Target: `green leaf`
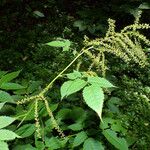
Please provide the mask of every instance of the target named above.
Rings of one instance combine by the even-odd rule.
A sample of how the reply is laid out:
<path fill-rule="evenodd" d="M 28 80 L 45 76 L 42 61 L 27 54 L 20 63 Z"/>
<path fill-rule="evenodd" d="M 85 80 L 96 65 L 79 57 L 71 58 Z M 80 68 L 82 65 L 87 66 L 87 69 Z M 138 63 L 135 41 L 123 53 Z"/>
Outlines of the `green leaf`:
<path fill-rule="evenodd" d="M 98 141 L 93 139 L 94 138 L 89 138 L 84 142 L 83 149 L 84 150 L 104 150 L 104 148 L 102 144 L 100 144 L 102 143 Z"/>
<path fill-rule="evenodd" d="M 98 77 L 88 77 L 88 83 L 93 84 L 98 84 L 100 87 L 105 88 L 116 87 L 109 82 L 109 81 L 104 78 Z"/>
<path fill-rule="evenodd" d="M 52 41 L 48 43 L 46 43 L 46 45 L 54 47 L 62 47 L 63 49 L 63 51 L 68 51 L 70 47 L 71 43 L 69 40 L 62 39 L 64 40 L 60 41 Z"/>
<path fill-rule="evenodd" d="M 0 80 L 0 86 L 3 82 L 4 83 L 8 82 L 14 79 L 19 75 L 20 71 L 16 71 L 16 72 L 9 73 L 3 76 L 2 77 Z"/>
<path fill-rule="evenodd" d="M 45 141 L 45 145 L 46 147 L 50 147 L 52 150 L 61 148 L 62 146 L 60 142 L 57 138 L 53 137 L 51 138 L 46 138 Z"/>
<path fill-rule="evenodd" d="M 26 87 L 21 86 L 20 84 L 14 83 L 2 83 L 0 87 L 1 89 L 8 90 L 17 90 L 25 88 Z"/>
<path fill-rule="evenodd" d="M 1 129 L 0 132 L 0 140 L 4 141 L 5 140 L 12 140 L 16 138 L 20 138 L 20 136 L 19 136 L 15 133 L 9 130 L 3 129 Z"/>
<path fill-rule="evenodd" d="M 66 42 L 64 41 L 52 41 L 48 43 L 46 43 L 46 45 L 54 47 L 65 47 L 66 46 Z"/>
<path fill-rule="evenodd" d="M 126 129 L 122 127 L 121 122 L 120 120 L 116 120 L 111 118 L 103 118 L 103 123 L 102 121 L 100 125 L 101 129 L 103 129 L 104 130 L 110 128 L 108 129 L 112 129 L 114 131 L 121 132 L 125 134 L 126 133 Z"/>
<path fill-rule="evenodd" d="M 6 74 L 8 72 L 4 71 L 0 71 L 0 78 Z"/>
<path fill-rule="evenodd" d="M 115 113 L 119 113 L 119 110 L 118 105 L 121 104 L 121 99 L 120 99 L 116 97 L 111 97 L 108 102 L 108 104 L 107 102 L 109 110 Z"/>
<path fill-rule="evenodd" d="M 86 85 L 86 81 L 79 79 L 75 79 L 77 80 L 69 81 L 65 82 L 61 87 L 61 99 L 63 99 L 66 95 L 66 97 L 80 90 Z"/>
<path fill-rule="evenodd" d="M 36 140 L 35 143 L 35 147 L 39 150 L 45 150 L 45 148 L 46 150 L 45 145 L 43 141 L 40 141 Z"/>
<path fill-rule="evenodd" d="M 4 103 L 0 103 L 0 110 L 1 110 L 5 103 L 4 101 Z"/>
<path fill-rule="evenodd" d="M 11 95 L 6 92 L 2 91 L 0 91 L 0 102 L 14 102 L 13 98 L 10 96 Z"/>
<path fill-rule="evenodd" d="M 2 141 L 0 141 L 0 150 L 9 150 L 8 145 L 6 142 Z"/>
<path fill-rule="evenodd" d="M 71 118 L 74 122 L 81 123 L 86 119 L 87 115 L 87 113 L 83 108 L 75 106 L 76 107 L 72 108 L 72 110 L 70 114 Z"/>
<path fill-rule="evenodd" d="M 68 126 L 68 128 L 74 131 L 78 131 L 83 129 L 83 127 L 82 123 L 75 123 L 73 124 Z"/>
<path fill-rule="evenodd" d="M 26 92 L 28 93 L 32 93 L 38 89 L 42 83 L 41 81 L 31 81 L 28 88 L 27 88 Z"/>
<path fill-rule="evenodd" d="M 23 138 L 31 136 L 35 131 L 35 127 L 34 124 L 26 124 L 24 125 L 15 131 L 16 133 L 17 134 Z"/>
<path fill-rule="evenodd" d="M 15 150 L 38 150 L 38 149 L 34 147 L 30 144 L 22 145 L 18 145 L 18 144 L 12 149 Z"/>
<path fill-rule="evenodd" d="M 33 11 L 33 15 L 34 14 L 39 17 L 45 17 L 43 13 L 39 11 Z"/>
<path fill-rule="evenodd" d="M 116 132 L 110 129 L 105 129 L 107 130 L 103 130 L 102 134 L 103 132 L 103 134 L 109 142 L 117 148 L 117 149 L 122 150 L 128 150 L 128 146 L 126 140 L 123 138 L 118 137 Z"/>
<path fill-rule="evenodd" d="M 54 47 L 64 47 L 65 46 L 65 42 L 63 41 L 51 41 L 53 42 L 46 43 L 46 45 Z"/>
<path fill-rule="evenodd" d="M 71 109 L 65 108 L 61 109 L 60 110 L 57 114 L 56 118 L 60 120 L 64 120 L 64 119 L 68 118 L 69 114 L 70 116 Z"/>
<path fill-rule="evenodd" d="M 71 73 L 67 74 L 67 78 L 73 80 L 81 77 L 82 76 L 80 72 L 74 70 L 73 73 Z"/>
<path fill-rule="evenodd" d="M 83 93 L 83 97 L 87 105 L 92 109 L 97 112 L 97 113 L 101 120 L 101 118 L 103 105 L 104 99 L 104 94 L 102 90 L 99 86 L 100 85 L 94 84 L 90 86 L 84 88 Z"/>
<path fill-rule="evenodd" d="M 78 133 L 75 138 L 73 142 L 73 148 L 78 146 L 84 142 L 88 137 L 86 133 L 87 132 L 81 131 L 83 132 Z"/>
<path fill-rule="evenodd" d="M 63 51 L 68 51 L 70 47 L 71 43 L 69 40 L 65 40 L 65 46 L 63 47 Z"/>
<path fill-rule="evenodd" d="M 11 117 L 5 116 L 0 116 L 0 129 L 5 127 L 9 125 L 13 122 L 15 121 L 15 119 Z"/>

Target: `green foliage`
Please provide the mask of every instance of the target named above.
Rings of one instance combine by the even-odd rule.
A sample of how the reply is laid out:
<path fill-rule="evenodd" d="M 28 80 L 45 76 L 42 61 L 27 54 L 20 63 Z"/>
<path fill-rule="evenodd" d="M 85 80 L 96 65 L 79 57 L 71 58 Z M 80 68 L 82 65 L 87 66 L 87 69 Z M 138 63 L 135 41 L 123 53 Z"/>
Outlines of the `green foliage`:
<path fill-rule="evenodd" d="M 0 116 L 0 129 L 5 127 L 9 125 L 13 122 L 15 121 L 15 119 L 7 116 Z"/>
<path fill-rule="evenodd" d="M 106 130 L 105 130 L 102 132 L 103 134 L 111 144 L 113 144 L 117 149 L 122 150 L 128 150 L 128 146 L 126 140 L 124 138 L 120 138 L 116 136 L 118 135 L 113 131 L 109 129 L 108 129 Z"/>
<path fill-rule="evenodd" d="M 20 128 L 15 131 L 17 134 L 23 138 L 29 137 L 30 136 L 35 132 L 35 128 L 34 124 L 24 124 L 24 125 L 20 127 Z"/>
<path fill-rule="evenodd" d="M 72 145 L 73 148 L 78 146 L 84 142 L 88 137 L 86 133 L 82 131 L 83 132 L 79 132 L 76 136 L 73 143 L 73 147 Z"/>
<path fill-rule="evenodd" d="M 115 149 L 148 150 L 150 141 L 149 121 L 150 109 L 149 82 L 150 78 L 149 57 L 149 40 L 146 36 L 149 30 L 149 17 L 149 4 L 148 0 L 141 2 L 140 0 L 118 1 L 80 1 L 82 0 L 72 1 L 65 0 L 55 1 L 51 0 L 45 1 L 24 1 L 17 0 L 13 1 L 4 1 L 0 2 L 2 9 L 1 26 L 2 24 L 0 41 L 2 44 L 2 48 L 0 52 L 0 59 L 1 69 L 12 71 L 12 68 L 19 71 L 10 73 L 6 71 L 0 71 L 0 124 L 1 128 L 0 139 L 0 150 L 8 150 L 8 147 L 13 150 L 27 149 L 30 150 L 76 149 L 93 150 Z M 142 22 L 147 22 L 147 24 L 139 23 L 140 17 Z M 134 25 L 129 25 L 133 20 L 135 18 Z M 90 38 L 85 37 L 83 42 L 83 35 L 87 35 Z M 139 12 L 143 9 L 143 15 Z M 107 19 L 109 27 L 107 29 Z M 140 33 L 140 29 L 145 29 L 141 32 Z M 127 62 L 123 64 L 122 60 Z M 137 64 L 141 65 L 138 68 Z M 44 85 L 47 85 L 44 89 Z"/>
<path fill-rule="evenodd" d="M 69 96 L 69 95 L 74 93 L 80 90 L 86 85 L 86 81 L 85 81 L 81 79 L 76 79 L 72 81 L 68 81 L 64 83 L 61 87 L 61 98 L 62 100 L 65 96 Z"/>
<path fill-rule="evenodd" d="M 9 150 L 8 147 L 7 143 L 3 141 L 0 141 L 0 146 L 1 144 L 0 150 Z"/>
<path fill-rule="evenodd" d="M 98 141 L 93 139 L 94 138 L 89 138 L 84 142 L 83 149 L 84 150 L 104 150 L 104 148 L 102 144 Z"/>
<path fill-rule="evenodd" d="M 16 133 L 6 129 L 2 129 L 8 126 L 15 121 L 15 119 L 11 117 L 5 116 L 0 116 L 0 146 L 1 144 L 0 149 L 3 150 L 1 149 L 6 150 L 10 149 L 8 147 L 8 143 L 7 145 L 6 141 L 13 140 L 16 138 L 20 138 L 21 137 L 16 134 Z M 4 104 L 5 103 L 1 103 L 1 107 L 0 110 L 1 110 Z"/>
<path fill-rule="evenodd" d="M 94 85 L 94 84 L 87 87 L 84 88 L 83 92 L 83 96 L 85 101 L 87 105 L 95 111 L 96 111 L 99 117 L 102 118 L 101 115 L 102 115 L 102 111 L 104 99 L 104 95 L 102 90 L 99 86 L 99 85 L 96 84 Z"/>
<path fill-rule="evenodd" d="M 0 91 L 0 101 L 3 102 L 14 102 L 12 96 L 11 98 L 10 94 L 4 91 Z"/>
<path fill-rule="evenodd" d="M 63 51 L 68 51 L 70 47 L 71 43 L 69 40 L 62 39 L 64 40 L 62 41 L 53 41 L 46 44 L 46 45 L 54 47 L 62 47 L 63 49 Z"/>

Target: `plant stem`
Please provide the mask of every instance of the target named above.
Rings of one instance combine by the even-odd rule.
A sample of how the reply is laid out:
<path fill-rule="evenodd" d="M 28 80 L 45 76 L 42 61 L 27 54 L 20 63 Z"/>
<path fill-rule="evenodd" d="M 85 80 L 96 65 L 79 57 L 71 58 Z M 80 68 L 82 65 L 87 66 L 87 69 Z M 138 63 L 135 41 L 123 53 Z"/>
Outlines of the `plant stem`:
<path fill-rule="evenodd" d="M 75 60 L 71 60 L 73 61 L 63 70 L 48 84 L 39 95 L 43 96 L 50 88 L 55 81 L 69 68 L 82 54 L 86 51 L 94 47 L 89 47 L 89 48 L 85 50 L 84 49 L 80 50 L 83 51 L 78 55 L 76 55 L 78 56 L 73 59 Z"/>

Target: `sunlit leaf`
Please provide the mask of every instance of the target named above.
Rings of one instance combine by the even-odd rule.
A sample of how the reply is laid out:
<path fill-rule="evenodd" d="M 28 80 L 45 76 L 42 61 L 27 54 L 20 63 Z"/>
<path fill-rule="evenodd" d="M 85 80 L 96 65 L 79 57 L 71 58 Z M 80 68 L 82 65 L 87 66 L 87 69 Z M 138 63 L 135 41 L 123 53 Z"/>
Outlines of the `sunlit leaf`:
<path fill-rule="evenodd" d="M 0 150 L 9 150 L 8 145 L 6 142 L 2 141 L 0 141 Z"/>
<path fill-rule="evenodd" d="M 1 89 L 8 90 L 16 90 L 26 88 L 20 85 L 21 84 L 13 83 L 2 83 L 0 87 Z"/>
<path fill-rule="evenodd" d="M 13 99 L 10 95 L 10 94 L 4 91 L 0 91 L 0 102 L 14 102 Z"/>
<path fill-rule="evenodd" d="M 61 99 L 63 99 L 63 98 L 68 96 L 80 90 L 86 85 L 86 81 L 85 81 L 81 79 L 75 79 L 77 80 L 70 81 L 66 81 L 61 87 Z"/>
<path fill-rule="evenodd" d="M 15 133 L 9 130 L 3 129 L 1 129 L 0 132 L 0 140 L 4 141 L 7 140 L 12 140 L 16 138 L 20 138 L 20 136 L 19 136 Z"/>
<path fill-rule="evenodd" d="M 73 80 L 81 77 L 81 73 L 75 70 L 74 69 L 73 73 L 71 73 L 67 74 L 67 78 Z"/>
<path fill-rule="evenodd" d="M 102 90 L 99 86 L 100 85 L 94 84 L 92 85 L 91 85 L 87 87 L 84 88 L 83 92 L 83 96 L 86 103 L 90 108 L 97 112 L 97 113 L 101 120 L 101 118 L 103 105 L 104 99 L 104 94 Z"/>
<path fill-rule="evenodd" d="M 114 85 L 104 78 L 98 77 L 88 77 L 88 82 L 91 84 L 98 84 L 99 86 L 103 88 L 107 88 L 114 87 Z"/>
<path fill-rule="evenodd" d="M 5 127 L 9 125 L 13 122 L 15 121 L 15 119 L 11 117 L 5 116 L 0 116 L 0 129 Z"/>
<path fill-rule="evenodd" d="M 15 71 L 17 72 L 12 72 L 7 74 L 3 76 L 2 77 L 0 80 L 0 86 L 3 82 L 4 83 L 8 82 L 14 79 L 19 75 L 20 71 Z"/>

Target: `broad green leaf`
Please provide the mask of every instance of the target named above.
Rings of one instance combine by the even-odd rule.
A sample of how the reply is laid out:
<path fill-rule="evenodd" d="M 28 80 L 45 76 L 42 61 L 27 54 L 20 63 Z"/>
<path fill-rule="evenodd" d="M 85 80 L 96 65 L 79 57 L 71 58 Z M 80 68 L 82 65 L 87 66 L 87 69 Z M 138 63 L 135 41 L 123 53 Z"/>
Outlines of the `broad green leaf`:
<path fill-rule="evenodd" d="M 46 43 L 46 45 L 54 47 L 62 47 L 63 49 L 63 51 L 68 51 L 70 47 L 71 43 L 69 40 L 65 40 L 65 39 L 62 41 L 52 41 L 48 43 Z"/>
<path fill-rule="evenodd" d="M 111 127 L 110 125 L 114 123 L 115 120 L 111 118 L 103 118 L 103 122 L 101 122 L 100 127 L 100 128 L 104 130 L 108 128 L 112 128 Z"/>
<path fill-rule="evenodd" d="M 5 116 L 0 116 L 0 129 L 5 127 L 9 125 L 13 122 L 15 121 L 15 119 L 11 117 Z"/>
<path fill-rule="evenodd" d="M 71 73 L 67 74 L 67 78 L 73 80 L 81 77 L 82 76 L 80 72 L 74 70 L 73 73 Z"/>
<path fill-rule="evenodd" d="M 73 142 L 73 148 L 78 146 L 84 142 L 88 137 L 86 133 L 87 132 L 81 131 L 83 132 L 78 133 L 75 138 Z"/>
<path fill-rule="evenodd" d="M 0 78 L 6 74 L 8 72 L 4 71 L 0 71 Z"/>
<path fill-rule="evenodd" d="M 45 145 L 46 147 L 50 147 L 52 150 L 61 148 L 62 146 L 59 140 L 55 137 L 50 137 L 52 138 L 46 138 L 45 141 Z"/>
<path fill-rule="evenodd" d="M 0 102 L 14 102 L 12 97 L 11 97 L 9 93 L 2 91 L 0 91 Z"/>
<path fill-rule="evenodd" d="M 87 105 L 92 109 L 97 112 L 97 113 L 101 120 L 101 118 L 103 105 L 104 99 L 104 94 L 102 90 L 99 86 L 100 85 L 94 84 L 92 85 L 91 85 L 87 87 L 84 88 L 83 93 L 83 97 Z"/>
<path fill-rule="evenodd" d="M 65 41 L 52 41 L 48 43 L 46 43 L 46 45 L 54 47 L 65 47 L 66 45 Z"/>
<path fill-rule="evenodd" d="M 79 122 L 75 123 L 71 125 L 68 126 L 68 128 L 74 131 L 79 131 L 83 129 L 83 127 L 82 123 L 77 123 Z"/>
<path fill-rule="evenodd" d="M 66 139 L 61 139 L 60 141 L 62 149 L 63 148 L 65 148 L 66 144 L 70 138 L 66 137 L 64 138 Z"/>
<path fill-rule="evenodd" d="M 126 129 L 122 127 L 120 120 L 116 120 L 111 118 L 103 118 L 103 122 L 101 122 L 100 127 L 102 130 L 108 129 L 108 128 L 113 130 L 114 131 L 125 133 L 126 133 Z"/>
<path fill-rule="evenodd" d="M 2 83 L 0 87 L 1 89 L 8 90 L 16 90 L 26 88 L 20 85 L 21 84 L 13 83 Z"/>
<path fill-rule="evenodd" d="M 63 99 L 63 98 L 68 96 L 80 90 L 86 85 L 86 81 L 79 79 L 75 79 L 77 80 L 70 81 L 66 81 L 61 87 L 61 99 Z"/>
<path fill-rule="evenodd" d="M 17 72 L 12 72 L 7 74 L 3 76 L 2 77 L 0 80 L 0 86 L 3 82 L 4 83 L 8 82 L 14 79 L 19 75 L 20 71 L 15 71 Z"/>
<path fill-rule="evenodd" d="M 0 110 L 1 110 L 5 103 L 4 101 L 4 103 L 0 103 Z"/>
<path fill-rule="evenodd" d="M 98 141 L 93 139 L 94 138 L 89 138 L 84 142 L 83 149 L 84 150 L 104 150 L 104 148 L 102 144 L 100 144 L 102 143 Z"/>
<path fill-rule="evenodd" d="M 88 77 L 88 83 L 93 84 L 98 84 L 100 87 L 105 88 L 116 87 L 109 82 L 109 81 L 104 78 L 98 77 Z"/>
<path fill-rule="evenodd" d="M 3 129 L 1 129 L 0 132 L 0 140 L 4 141 L 7 140 L 12 140 L 16 138 L 20 138 L 20 136 L 19 136 L 15 133 L 9 130 Z"/>
<path fill-rule="evenodd" d="M 118 137 L 116 132 L 110 129 L 105 129 L 107 130 L 103 130 L 102 134 L 103 132 L 103 134 L 109 142 L 113 145 L 115 145 L 113 146 L 120 150 L 128 150 L 128 146 L 126 140 L 123 138 Z"/>
<path fill-rule="evenodd" d="M 35 127 L 34 124 L 26 124 L 24 125 L 15 131 L 15 133 L 22 137 L 23 138 L 31 136 L 35 131 Z"/>
<path fill-rule="evenodd" d="M 0 150 L 9 150 L 8 145 L 6 142 L 2 141 L 0 141 Z"/>

